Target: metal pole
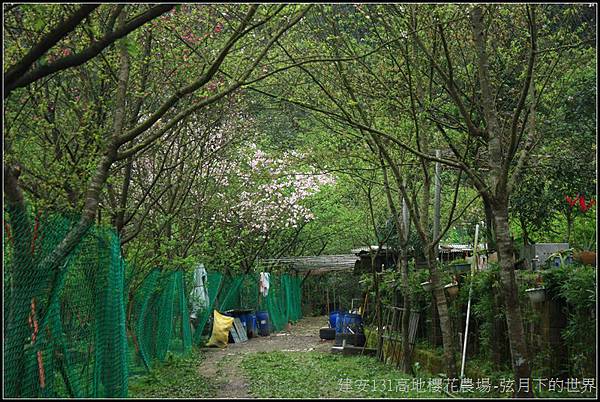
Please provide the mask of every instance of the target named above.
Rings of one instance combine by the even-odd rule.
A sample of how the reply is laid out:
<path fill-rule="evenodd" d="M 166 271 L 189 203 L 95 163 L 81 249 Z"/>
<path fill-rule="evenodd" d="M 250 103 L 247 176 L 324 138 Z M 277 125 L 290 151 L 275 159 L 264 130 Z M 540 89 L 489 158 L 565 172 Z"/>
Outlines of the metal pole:
<path fill-rule="evenodd" d="M 466 349 L 467 345 L 469 324 L 472 293 L 472 283 L 476 266 L 478 262 L 478 257 L 477 252 L 478 242 L 479 224 L 476 224 L 475 237 L 473 256 L 473 260 L 471 266 L 471 279 L 469 289 L 469 293 L 467 311 L 466 322 L 463 340 L 464 340 L 463 347 L 462 359 L 461 368 L 461 375 L 460 373 L 461 380 L 464 376 L 464 374 L 466 355 Z"/>
<path fill-rule="evenodd" d="M 441 200 L 441 166 L 440 162 L 436 162 L 435 169 L 435 186 L 434 209 L 433 236 L 434 241 L 439 235 L 440 226 Z M 436 150 L 435 154 L 438 159 L 441 157 L 441 150 Z M 435 245 L 436 256 L 436 260 L 438 257 L 439 243 Z"/>

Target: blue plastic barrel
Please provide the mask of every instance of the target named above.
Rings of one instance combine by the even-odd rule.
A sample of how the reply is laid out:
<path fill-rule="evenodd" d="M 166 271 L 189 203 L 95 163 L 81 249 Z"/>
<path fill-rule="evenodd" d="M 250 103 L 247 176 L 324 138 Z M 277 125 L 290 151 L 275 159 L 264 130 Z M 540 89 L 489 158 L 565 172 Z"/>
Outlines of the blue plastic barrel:
<path fill-rule="evenodd" d="M 340 312 L 339 310 L 335 310 L 335 311 L 330 312 L 329 317 L 329 323 L 331 328 L 335 328 L 337 319 L 340 314 Z"/>
<path fill-rule="evenodd" d="M 347 314 L 348 313 L 339 312 L 338 316 L 337 317 L 335 328 L 336 328 L 336 334 L 340 334 L 344 332 L 344 318 Z"/>
<path fill-rule="evenodd" d="M 257 331 L 256 328 L 256 315 L 253 313 L 246 313 L 242 315 L 241 314 L 240 319 L 246 330 L 248 338 L 254 337 Z"/>
<path fill-rule="evenodd" d="M 247 333 L 248 331 L 248 314 L 246 313 L 242 313 L 244 314 L 240 314 L 238 317 L 243 326 Z"/>
<path fill-rule="evenodd" d="M 352 314 L 348 313 L 344 314 L 342 326 L 342 333 L 355 333 L 353 334 L 363 333 L 363 327 L 362 316 L 358 314 Z"/>
<path fill-rule="evenodd" d="M 269 336 L 270 334 L 270 326 L 268 312 L 264 311 L 257 311 L 256 314 L 259 332 L 261 336 Z"/>
<path fill-rule="evenodd" d="M 246 329 L 247 327 L 248 337 L 252 337 L 256 336 L 257 332 L 257 318 L 255 313 L 253 312 L 250 313 L 246 315 L 247 322 Z"/>

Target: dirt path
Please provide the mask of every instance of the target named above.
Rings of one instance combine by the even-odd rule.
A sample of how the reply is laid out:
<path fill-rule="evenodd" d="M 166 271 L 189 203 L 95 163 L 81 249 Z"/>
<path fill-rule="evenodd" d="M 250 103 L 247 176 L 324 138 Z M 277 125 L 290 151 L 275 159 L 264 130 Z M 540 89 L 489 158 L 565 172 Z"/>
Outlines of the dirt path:
<path fill-rule="evenodd" d="M 226 349 L 205 348 L 201 349 L 205 354 L 205 359 L 199 367 L 200 374 L 218 386 L 216 398 L 250 398 L 249 387 L 243 375 L 243 370 L 239 366 L 244 356 L 250 353 L 274 351 L 309 351 L 316 350 L 329 351 L 334 341 L 324 341 L 319 338 L 319 328 L 327 325 L 327 316 L 304 318 L 288 330 L 273 334 L 267 337 L 259 337 L 251 339 L 247 342 L 238 344 L 229 344 Z"/>

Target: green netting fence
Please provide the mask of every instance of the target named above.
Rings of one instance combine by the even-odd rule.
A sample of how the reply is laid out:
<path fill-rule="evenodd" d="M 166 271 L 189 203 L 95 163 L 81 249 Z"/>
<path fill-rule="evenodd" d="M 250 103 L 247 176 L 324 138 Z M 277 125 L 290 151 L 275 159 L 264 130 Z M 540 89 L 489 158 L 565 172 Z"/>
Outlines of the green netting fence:
<path fill-rule="evenodd" d="M 221 311 L 243 308 L 268 311 L 273 329 L 278 332 L 289 322 L 294 322 L 301 318 L 301 302 L 300 277 L 285 274 L 272 276 L 268 296 L 264 297 L 258 292 L 259 274 L 230 276 L 217 272 L 208 272 L 207 286 L 209 305 L 200 312 L 193 337 L 188 306 L 190 290 L 186 285 L 184 271 L 153 269 L 135 289 L 124 280 L 127 266 L 122 257 L 117 233 L 108 226 L 92 226 L 56 272 L 49 272 L 45 262 L 77 221 L 77 217 L 69 217 L 47 214 L 34 216 L 29 212 L 9 209 L 4 215 L 3 236 L 4 278 L 4 396 L 26 398 L 81 397 L 126 397 L 130 373 L 144 373 L 153 366 L 153 361 L 163 361 L 168 353 L 184 354 L 190 351 L 193 343 L 200 344 L 210 333 L 210 320 L 214 309 Z"/>
<path fill-rule="evenodd" d="M 126 353 L 125 314 L 123 298 L 123 263 L 118 236 L 112 229 L 104 227 L 92 227 L 57 272 L 48 272 L 44 260 L 59 244 L 76 220 L 57 216 L 38 216 L 34 219 L 24 211 L 11 211 L 10 219 L 5 219 L 3 240 L 4 262 L 4 392 L 6 397 L 123 397 L 127 395 L 128 367 Z"/>
<path fill-rule="evenodd" d="M 154 268 L 145 279 L 140 287 L 135 293 L 133 313 L 130 318 L 133 328 L 130 338 L 133 355 L 130 355 L 130 364 L 133 369 L 140 368 L 150 369 L 154 360 L 164 361 L 168 351 L 182 355 L 190 351 L 192 346 L 192 339 L 188 308 L 187 294 L 182 271 L 162 271 Z"/>
<path fill-rule="evenodd" d="M 270 285 L 266 298 L 259 293 L 259 274 L 251 274 L 227 276 L 219 272 L 208 272 L 207 287 L 209 298 L 209 306 L 198 314 L 198 323 L 193 337 L 194 343 L 199 344 L 210 334 L 210 320 L 215 309 L 221 312 L 234 309 L 251 309 L 257 311 L 262 310 L 268 312 L 273 331 L 279 331 L 285 328 L 288 322 L 296 322 L 302 317 L 301 306 L 301 278 L 296 275 L 285 274 L 271 275 L 270 280 Z"/>

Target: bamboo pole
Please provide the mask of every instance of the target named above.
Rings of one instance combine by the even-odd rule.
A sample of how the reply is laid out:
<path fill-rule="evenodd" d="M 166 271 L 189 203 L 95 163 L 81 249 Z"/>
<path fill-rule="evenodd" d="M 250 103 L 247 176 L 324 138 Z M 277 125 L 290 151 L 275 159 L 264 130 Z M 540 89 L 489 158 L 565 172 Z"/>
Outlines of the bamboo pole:
<path fill-rule="evenodd" d="M 463 340 L 464 340 L 461 367 L 461 371 L 460 378 L 462 379 L 464 376 L 464 372 L 466 356 L 466 350 L 468 338 L 468 334 L 470 314 L 471 303 L 472 293 L 472 284 L 475 270 L 478 263 L 478 253 L 477 251 L 478 243 L 479 225 L 477 223 L 475 233 L 475 239 L 474 243 L 473 258 L 471 266 L 471 278 L 469 286 L 469 293 L 467 311 L 465 330 Z"/>

